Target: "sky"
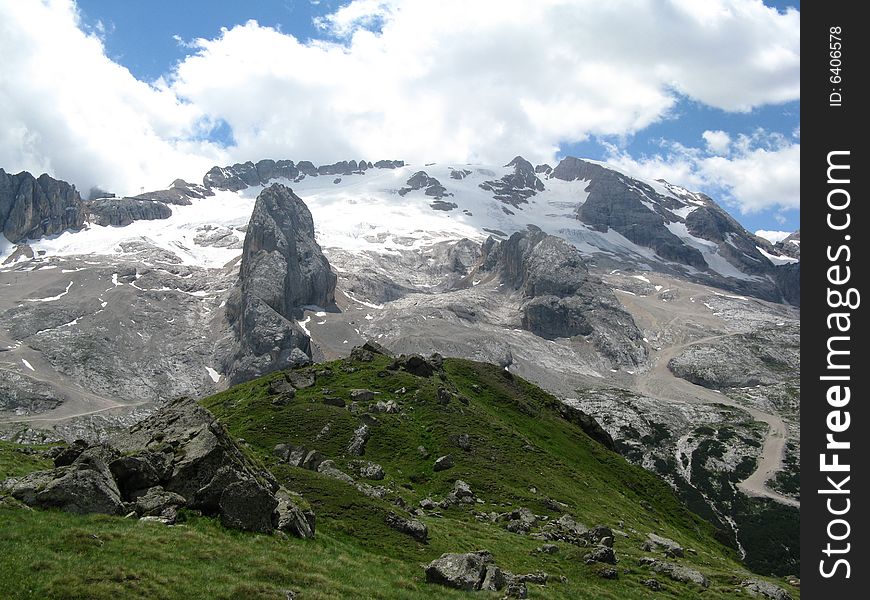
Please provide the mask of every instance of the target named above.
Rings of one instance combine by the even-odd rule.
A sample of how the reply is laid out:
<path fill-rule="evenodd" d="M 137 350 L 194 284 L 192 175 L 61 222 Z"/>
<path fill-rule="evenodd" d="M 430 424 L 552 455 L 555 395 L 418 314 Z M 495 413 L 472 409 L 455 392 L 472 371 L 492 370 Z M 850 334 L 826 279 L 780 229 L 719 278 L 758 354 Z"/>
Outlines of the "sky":
<path fill-rule="evenodd" d="M 800 88 L 800 2 L 749 0 L 445 0 L 264 0 L 245 2 L 205 0 L 130 2 L 99 0 L 0 0 L 0 169 L 50 174 L 73 183 L 85 194 L 92 187 L 127 194 L 166 187 L 177 177 L 197 182 L 210 167 L 271 157 L 327 163 L 341 160 L 395 158 L 418 164 L 429 162 L 505 164 L 519 153 L 534 163 L 553 163 L 568 155 L 604 160 L 635 176 L 668 181 L 710 194 L 750 231 L 785 232 L 799 229 Z"/>

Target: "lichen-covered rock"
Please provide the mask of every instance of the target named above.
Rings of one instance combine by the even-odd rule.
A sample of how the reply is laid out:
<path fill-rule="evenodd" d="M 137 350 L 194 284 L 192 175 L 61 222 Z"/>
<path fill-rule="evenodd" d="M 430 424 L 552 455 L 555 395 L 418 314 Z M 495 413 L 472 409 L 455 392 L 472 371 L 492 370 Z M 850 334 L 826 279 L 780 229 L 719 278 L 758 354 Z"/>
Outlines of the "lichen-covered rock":
<path fill-rule="evenodd" d="M 426 566 L 425 571 L 426 582 L 439 584 L 456 589 L 468 591 L 480 590 L 486 574 L 488 566 L 495 563 L 492 554 L 485 550 L 467 553 L 446 553 Z"/>

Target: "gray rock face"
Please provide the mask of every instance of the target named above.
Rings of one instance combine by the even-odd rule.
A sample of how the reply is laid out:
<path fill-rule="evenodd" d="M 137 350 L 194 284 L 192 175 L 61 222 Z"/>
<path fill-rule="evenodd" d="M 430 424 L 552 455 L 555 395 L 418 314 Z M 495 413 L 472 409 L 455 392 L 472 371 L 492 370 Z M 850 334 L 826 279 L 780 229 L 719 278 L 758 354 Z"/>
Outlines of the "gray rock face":
<path fill-rule="evenodd" d="M 578 250 L 562 239 L 544 233 L 531 225 L 528 231 L 515 233 L 507 241 L 499 242 L 490 237 L 484 244 L 477 272 L 497 274 L 502 282 L 511 289 L 520 291 L 525 299 L 521 309 L 523 313 L 522 327 L 546 339 L 554 339 L 559 337 L 590 336 L 597 349 L 617 365 L 638 365 L 645 359 L 646 354 L 641 335 L 630 315 L 622 309 L 612 291 L 597 278 L 590 274 Z"/>
<path fill-rule="evenodd" d="M 778 289 L 780 292 L 784 301 L 795 306 L 800 306 L 800 263 L 783 264 L 776 267 L 773 273 L 773 277 Z"/>
<path fill-rule="evenodd" d="M 609 228 L 615 230 L 634 243 L 651 248 L 662 258 L 702 269 L 708 268 L 706 262 L 698 249 L 686 245 L 665 226 L 673 217 L 663 211 L 659 213 L 648 209 L 644 202 L 648 198 L 661 198 L 665 208 L 669 207 L 668 199 L 660 196 L 648 185 L 596 164 L 566 156 L 553 171 L 552 177 L 566 181 L 581 180 L 590 180 L 587 190 L 589 194 L 586 201 L 577 208 L 577 219 L 599 231 L 606 232 Z"/>
<path fill-rule="evenodd" d="M 674 557 L 682 557 L 684 554 L 684 550 L 680 544 L 673 540 L 653 533 L 649 533 L 648 538 L 649 544 L 655 549 L 660 549 Z"/>
<path fill-rule="evenodd" d="M 137 220 L 152 220 L 167 219 L 172 215 L 172 211 L 166 204 L 157 201 L 133 198 L 103 198 L 89 202 L 87 206 L 88 214 L 91 221 L 98 225 L 122 227 L 128 225 Z"/>
<path fill-rule="evenodd" d="M 363 423 L 355 430 L 352 438 L 347 448 L 347 453 L 351 455 L 358 456 L 364 454 L 365 449 L 365 445 L 371 433 L 369 426 Z"/>
<path fill-rule="evenodd" d="M 13 175 L 0 168 L 0 231 L 11 243 L 18 243 L 30 238 L 37 238 L 47 235 L 58 234 L 65 230 L 82 228 L 86 217 L 83 202 L 74 186 L 44 174 L 36 178 L 26 171 Z"/>
<path fill-rule="evenodd" d="M 168 509 L 173 508 L 177 509 L 184 506 L 186 502 L 185 498 L 178 494 L 164 490 L 161 486 L 156 486 L 147 490 L 135 500 L 135 510 L 138 515 L 145 516 L 158 516 L 164 513 Z"/>
<path fill-rule="evenodd" d="M 437 472 L 447 470 L 454 467 L 455 463 L 451 455 L 446 455 L 440 457 L 435 460 L 433 467 L 434 471 Z"/>
<path fill-rule="evenodd" d="M 258 196 L 246 233 L 238 282 L 227 301 L 226 315 L 238 342 L 238 351 L 228 359 L 227 371 L 231 382 L 241 382 L 274 370 L 286 368 L 295 364 L 294 348 L 311 357 L 310 340 L 294 320 L 301 316 L 301 307 L 307 305 L 330 306 L 334 304 L 335 276 L 314 237 L 314 227 L 311 214 L 303 202 L 288 187 L 274 183 Z"/>
<path fill-rule="evenodd" d="M 576 210 L 577 219 L 598 231 L 605 232 L 612 229 L 634 243 L 651 249 L 663 259 L 695 268 L 702 273 L 692 275 L 700 281 L 776 302 L 785 299 L 793 304 L 797 294 L 782 287 L 774 280 L 777 267 L 760 252 L 757 246 L 767 246 L 773 255 L 782 253 L 747 231 L 724 210 L 706 195 L 695 193 L 661 182 L 673 195 L 661 194 L 650 185 L 603 166 L 568 156 L 553 170 L 551 177 L 568 181 L 580 180 L 589 182 L 586 189 L 588 197 Z M 669 229 L 669 225 L 684 226 L 689 234 L 708 243 L 733 267 L 749 277 L 735 278 L 722 275 L 708 264 L 700 250 L 686 243 Z M 683 217 L 673 211 L 681 208 L 691 209 Z"/>
<path fill-rule="evenodd" d="M 506 167 L 514 167 L 514 172 L 497 180 L 489 181 L 480 184 L 481 189 L 494 192 L 494 198 L 512 206 L 517 207 L 528 202 L 528 198 L 545 189 L 543 182 L 537 177 L 535 169 L 529 162 L 520 156 L 516 156 Z"/>

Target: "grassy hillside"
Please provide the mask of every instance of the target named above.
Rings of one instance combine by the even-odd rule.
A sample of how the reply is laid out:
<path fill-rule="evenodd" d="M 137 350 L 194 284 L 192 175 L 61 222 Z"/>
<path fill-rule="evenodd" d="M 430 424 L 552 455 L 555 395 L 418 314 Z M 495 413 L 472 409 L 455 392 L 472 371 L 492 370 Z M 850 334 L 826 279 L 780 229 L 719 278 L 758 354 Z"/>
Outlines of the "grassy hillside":
<path fill-rule="evenodd" d="M 228 531 L 211 519 L 190 515 L 181 526 L 168 527 L 103 516 L 78 517 L 61 513 L 23 509 L 7 499 L 0 502 L 0 552 L 5 558 L 0 577 L 0 598 L 286 598 L 286 590 L 294 590 L 299 598 L 498 598 L 501 594 L 457 592 L 424 582 L 422 566 L 444 553 L 488 549 L 501 567 L 520 574 L 543 570 L 551 576 L 545 586 L 529 585 L 529 598 L 571 598 L 621 599 L 662 597 L 696 598 L 702 588 L 670 580 L 637 564 L 637 559 L 651 554 L 640 549 L 650 531 L 674 539 L 687 549 L 686 557 L 674 561 L 703 572 L 711 581 L 704 598 L 731 598 L 746 573 L 733 552 L 716 541 L 713 527 L 683 507 L 665 483 L 598 444 L 558 414 L 556 398 L 494 366 L 459 360 L 444 360 L 444 371 L 427 378 L 387 368 L 392 359 L 376 354 L 371 362 L 347 360 L 309 367 L 317 382 L 283 404 L 270 391 L 285 375 L 276 373 L 202 400 L 253 458 L 268 467 L 284 485 L 303 494 L 317 514 L 317 535 L 313 541 Z M 555 520 L 566 513 L 588 526 L 604 524 L 620 531 L 615 540 L 619 578 L 611 581 L 598 576 L 602 564 L 584 564 L 586 549 L 560 542 L 554 555 L 533 552 L 544 542 L 477 518 L 474 513 L 504 512 L 520 506 Z M 354 461 L 361 459 L 383 466 L 385 480 L 366 482 L 387 489 L 384 499 L 368 498 L 351 485 L 315 472 L 282 464 L 272 451 L 280 442 L 318 450 L 341 470 L 354 475 Z M 467 482 L 482 503 L 455 506 L 419 517 L 429 528 L 429 544 L 422 544 L 388 527 L 384 517 L 401 503 L 414 507 L 423 498 L 443 499 L 459 478 Z M 323 403 L 324 396 L 349 401 L 351 389 L 376 391 L 376 400 L 358 403 L 355 411 Z M 349 440 L 364 420 L 372 430 L 363 457 L 345 455 Z M 0 445 L 0 477 L 45 465 L 7 468 L 13 446 Z M 366 414 L 367 404 L 393 399 L 401 409 L 397 414 Z M 451 454 L 456 466 L 439 473 L 432 468 L 436 457 Z M 642 582 L 655 577 L 665 589 L 654 593 Z M 778 582 L 797 598 L 798 591 Z"/>

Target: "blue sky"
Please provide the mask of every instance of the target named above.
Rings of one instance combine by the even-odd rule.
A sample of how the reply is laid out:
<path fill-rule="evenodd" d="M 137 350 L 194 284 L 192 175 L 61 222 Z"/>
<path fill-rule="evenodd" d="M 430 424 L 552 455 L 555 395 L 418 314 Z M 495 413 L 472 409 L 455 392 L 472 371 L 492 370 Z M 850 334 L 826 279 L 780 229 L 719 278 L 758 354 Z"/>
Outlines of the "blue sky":
<path fill-rule="evenodd" d="M 399 0 L 260 0 L 256 2 L 174 1 L 53 0 L 59 35 L 77 35 L 63 28 L 64 5 L 73 6 L 74 26 L 89 39 L 101 42 L 100 57 L 83 45 L 81 63 L 95 62 L 86 76 L 106 71 L 106 92 L 137 99 L 120 108 L 105 107 L 103 115 L 145 110 L 141 126 L 153 140 L 131 159 L 142 167 L 130 176 L 145 185 L 175 163 L 192 171 L 211 161 L 279 158 L 337 160 L 379 152 L 413 160 L 431 150 L 431 159 L 508 160 L 516 153 L 552 161 L 569 154 L 610 161 L 638 175 L 662 177 L 711 194 L 750 230 L 793 230 L 799 228 L 799 157 L 800 105 L 798 91 L 799 2 L 766 2 L 767 10 L 759 0 L 716 0 L 719 11 L 702 12 L 688 0 L 649 0 L 625 16 L 611 13 L 597 4 L 576 0 L 584 18 L 573 23 L 557 0 L 519 20 L 511 20 L 506 2 L 489 3 L 490 12 L 460 1 L 449 16 L 416 13 Z M 73 163 L 46 150 L 41 162 L 61 171 L 87 171 L 91 181 L 111 185 L 110 156 Z M 551 40 L 566 65 L 590 66 L 590 72 L 562 82 L 567 67 L 543 69 L 539 48 Z M 150 165 L 155 149 L 167 145 L 165 163 Z M 39 151 L 29 148 L 20 161 L 39 160 Z M 584 88 L 598 75 L 607 89 Z M 614 26 L 601 33 L 595 19 Z M 128 71 L 127 80 L 113 69 L 119 65 Z M 286 66 L 299 60 L 299 73 Z M 603 47 L 601 57 L 588 49 Z M 255 120 L 244 110 L 264 115 Z M 519 2 L 520 14 L 531 5 Z M 70 119 L 83 117 L 71 109 Z M 771 64 L 758 66 L 760 56 Z"/>

